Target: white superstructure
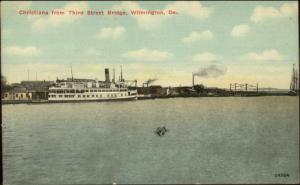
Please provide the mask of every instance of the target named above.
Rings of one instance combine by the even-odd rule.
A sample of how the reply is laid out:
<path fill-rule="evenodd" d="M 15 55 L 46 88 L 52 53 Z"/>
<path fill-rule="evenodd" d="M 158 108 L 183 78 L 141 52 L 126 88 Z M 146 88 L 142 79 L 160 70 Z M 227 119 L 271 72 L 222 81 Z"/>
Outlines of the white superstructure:
<path fill-rule="evenodd" d="M 54 86 L 49 88 L 48 100 L 51 102 L 56 102 L 79 101 L 91 101 L 120 100 L 124 100 L 137 99 L 136 81 L 130 81 L 135 83 L 135 89 L 126 83 L 131 82 L 123 80 L 122 71 L 118 82 L 115 82 L 115 76 L 110 82 L 109 70 L 105 68 L 105 81 L 101 81 L 90 79 L 73 79 L 73 77 L 66 80 L 57 80 Z"/>
<path fill-rule="evenodd" d="M 81 101 L 104 100 L 133 99 L 137 99 L 137 90 L 130 90 L 122 84 L 117 85 L 111 82 L 108 87 L 103 84 L 103 82 L 94 81 L 80 82 L 68 81 L 63 82 L 59 82 L 53 87 L 49 87 L 48 101 Z"/>

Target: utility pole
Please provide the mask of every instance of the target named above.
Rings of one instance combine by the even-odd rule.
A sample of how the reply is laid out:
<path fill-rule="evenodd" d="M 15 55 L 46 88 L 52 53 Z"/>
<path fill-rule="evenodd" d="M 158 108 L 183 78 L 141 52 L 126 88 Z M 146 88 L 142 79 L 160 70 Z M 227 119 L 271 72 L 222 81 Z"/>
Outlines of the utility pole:
<path fill-rule="evenodd" d="M 29 69 L 27 69 L 27 70 L 28 82 L 29 80 Z"/>

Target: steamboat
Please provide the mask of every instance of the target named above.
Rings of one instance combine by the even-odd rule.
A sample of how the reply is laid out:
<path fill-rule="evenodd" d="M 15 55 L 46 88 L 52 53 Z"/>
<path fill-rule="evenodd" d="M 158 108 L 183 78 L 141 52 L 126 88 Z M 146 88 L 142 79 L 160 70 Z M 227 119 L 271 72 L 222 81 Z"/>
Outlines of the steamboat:
<path fill-rule="evenodd" d="M 105 81 L 99 81 L 96 79 L 79 79 L 69 78 L 65 80 L 61 80 L 57 79 L 55 85 L 49 88 L 48 101 L 51 102 L 69 102 L 92 101 L 102 101 L 125 100 L 137 100 L 137 88 L 136 90 L 137 81 L 132 81 L 124 80 L 122 74 L 122 69 L 121 74 L 117 82 L 115 79 L 115 73 L 111 82 L 110 80 L 109 69 L 105 69 Z"/>

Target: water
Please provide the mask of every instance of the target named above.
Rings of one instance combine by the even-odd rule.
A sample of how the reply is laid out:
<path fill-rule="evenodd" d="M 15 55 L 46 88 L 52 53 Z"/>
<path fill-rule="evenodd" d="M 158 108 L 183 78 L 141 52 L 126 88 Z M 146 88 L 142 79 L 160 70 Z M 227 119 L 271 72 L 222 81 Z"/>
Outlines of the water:
<path fill-rule="evenodd" d="M 299 113 L 298 97 L 228 97 L 226 98 L 188 98 L 164 99 L 124 102 L 83 103 L 65 104 L 7 105 L 2 106 L 3 116 L 3 171 L 5 184 L 79 184 L 138 183 L 273 183 L 299 183 Z M 157 136 L 154 132 L 156 128 L 164 125 L 169 131 L 162 137 Z M 279 173 L 287 173 L 290 177 L 274 177 Z"/>

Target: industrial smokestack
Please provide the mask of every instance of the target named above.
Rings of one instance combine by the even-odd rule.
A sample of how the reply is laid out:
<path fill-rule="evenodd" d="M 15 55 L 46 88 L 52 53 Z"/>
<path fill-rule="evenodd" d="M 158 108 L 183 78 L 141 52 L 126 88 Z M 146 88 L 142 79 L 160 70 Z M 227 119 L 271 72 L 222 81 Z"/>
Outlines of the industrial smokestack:
<path fill-rule="evenodd" d="M 194 76 L 195 76 L 193 72 L 192 74 L 192 87 L 194 87 Z"/>
<path fill-rule="evenodd" d="M 107 68 L 105 68 L 105 82 L 109 82 L 108 83 L 110 82 L 109 69 Z"/>

